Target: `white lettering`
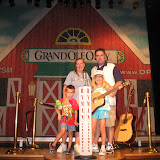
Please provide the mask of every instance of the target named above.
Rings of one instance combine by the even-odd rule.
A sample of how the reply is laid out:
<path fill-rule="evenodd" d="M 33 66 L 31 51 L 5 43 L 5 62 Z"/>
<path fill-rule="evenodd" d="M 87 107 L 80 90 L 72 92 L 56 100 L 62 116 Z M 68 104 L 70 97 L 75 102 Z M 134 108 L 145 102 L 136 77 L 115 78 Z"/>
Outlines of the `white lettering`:
<path fill-rule="evenodd" d="M 12 73 L 12 68 L 6 67 L 8 68 L 4 67 L 0 67 L 0 72 L 3 73 Z"/>
<path fill-rule="evenodd" d="M 126 75 L 124 74 L 131 75 L 137 75 L 138 73 L 137 71 L 120 71 L 122 75 Z M 139 74 L 142 75 L 147 74 L 147 75 L 151 74 L 151 70 L 140 70 L 139 69 Z"/>
<path fill-rule="evenodd" d="M 146 74 L 145 73 L 145 70 L 141 70 L 138 72 L 142 75 Z"/>

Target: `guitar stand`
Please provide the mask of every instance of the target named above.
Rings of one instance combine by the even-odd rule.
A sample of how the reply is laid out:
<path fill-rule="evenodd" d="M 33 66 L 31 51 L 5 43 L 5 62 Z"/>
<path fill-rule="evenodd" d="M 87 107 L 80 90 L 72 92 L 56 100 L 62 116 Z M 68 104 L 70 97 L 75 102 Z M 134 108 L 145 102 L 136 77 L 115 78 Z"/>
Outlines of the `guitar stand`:
<path fill-rule="evenodd" d="M 132 149 L 130 142 L 128 145 L 132 153 L 134 151 L 133 147 Z"/>
<path fill-rule="evenodd" d="M 131 146 L 130 142 L 129 144 L 123 143 L 121 144 L 128 146 L 126 147 L 130 147 L 129 148 L 132 153 L 134 150 Z"/>

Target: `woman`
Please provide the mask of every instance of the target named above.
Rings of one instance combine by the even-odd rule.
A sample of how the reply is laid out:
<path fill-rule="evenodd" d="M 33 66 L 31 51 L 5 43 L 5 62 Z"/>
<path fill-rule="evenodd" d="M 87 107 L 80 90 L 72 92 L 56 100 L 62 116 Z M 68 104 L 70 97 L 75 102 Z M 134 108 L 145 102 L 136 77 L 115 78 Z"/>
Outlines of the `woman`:
<path fill-rule="evenodd" d="M 81 58 L 80 58 L 76 60 L 75 65 L 75 70 L 70 72 L 67 76 L 65 82 L 64 81 L 63 94 L 64 104 L 67 103 L 68 103 L 64 93 L 67 85 L 73 85 L 75 88 L 75 93 L 73 97 L 78 103 L 79 101 L 79 87 L 81 87 L 88 83 L 89 87 L 91 83 L 91 81 L 89 77 L 88 73 L 87 73 L 83 71 L 85 67 L 85 63 L 83 59 Z M 79 153 L 80 152 L 79 143 L 79 127 L 80 126 L 76 127 L 75 138 L 75 143 L 74 148 L 75 152 Z M 62 138 L 62 142 L 58 149 L 57 148 L 57 152 L 65 152 L 67 148 L 66 144 L 67 132 Z M 79 116 L 78 117 L 78 123 L 79 121 Z M 77 114 L 79 115 L 79 113 Z"/>

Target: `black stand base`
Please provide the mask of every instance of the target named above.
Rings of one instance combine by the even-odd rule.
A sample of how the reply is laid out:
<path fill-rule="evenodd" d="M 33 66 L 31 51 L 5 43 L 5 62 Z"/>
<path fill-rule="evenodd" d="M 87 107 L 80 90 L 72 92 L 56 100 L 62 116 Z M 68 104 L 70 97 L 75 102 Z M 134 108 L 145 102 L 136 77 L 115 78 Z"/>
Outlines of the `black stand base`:
<path fill-rule="evenodd" d="M 86 156 L 82 155 L 78 155 L 80 156 L 76 156 L 75 159 L 96 159 L 98 157 L 91 155 Z"/>

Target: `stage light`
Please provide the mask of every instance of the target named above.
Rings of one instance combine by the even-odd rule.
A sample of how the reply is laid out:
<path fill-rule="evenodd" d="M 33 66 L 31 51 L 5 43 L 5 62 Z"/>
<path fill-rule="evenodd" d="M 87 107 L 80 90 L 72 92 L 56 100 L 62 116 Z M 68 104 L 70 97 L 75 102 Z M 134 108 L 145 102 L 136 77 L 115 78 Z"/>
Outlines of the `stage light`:
<path fill-rule="evenodd" d="M 69 0 L 65 0 L 64 3 L 64 7 L 67 7 L 69 3 Z"/>
<path fill-rule="evenodd" d="M 62 0 L 58 0 L 58 3 L 62 3 L 63 1 Z"/>
<path fill-rule="evenodd" d="M 73 8 L 77 8 L 77 0 L 73 0 Z"/>
<path fill-rule="evenodd" d="M 152 6 L 152 0 L 145 0 L 145 4 L 147 8 L 151 8 Z"/>
<path fill-rule="evenodd" d="M 52 7 L 51 0 L 46 0 L 46 6 L 47 8 L 51 8 Z"/>
<path fill-rule="evenodd" d="M 35 0 L 34 3 L 35 7 L 39 7 L 40 5 L 40 0 Z"/>
<path fill-rule="evenodd" d="M 84 4 L 83 0 L 79 0 L 79 2 L 82 9 L 84 6 Z"/>
<path fill-rule="evenodd" d="M 10 7 L 14 7 L 15 5 L 14 0 L 9 0 L 9 3 Z"/>
<path fill-rule="evenodd" d="M 101 0 L 96 0 L 96 7 L 95 5 L 96 9 L 100 9 L 101 7 Z"/>
<path fill-rule="evenodd" d="M 86 2 L 87 4 L 91 4 L 91 0 L 87 0 Z"/>
<path fill-rule="evenodd" d="M 114 4 L 113 0 L 109 0 L 108 5 L 109 8 L 112 9 L 114 8 Z"/>
<path fill-rule="evenodd" d="M 27 0 L 27 4 L 32 4 L 32 0 Z"/>
<path fill-rule="evenodd" d="M 118 6 L 123 6 L 123 4 L 124 0 L 118 0 Z"/>
<path fill-rule="evenodd" d="M 131 6 L 133 10 L 137 10 L 138 8 L 139 1 L 138 3 L 138 1 L 134 1 L 132 6 Z"/>

